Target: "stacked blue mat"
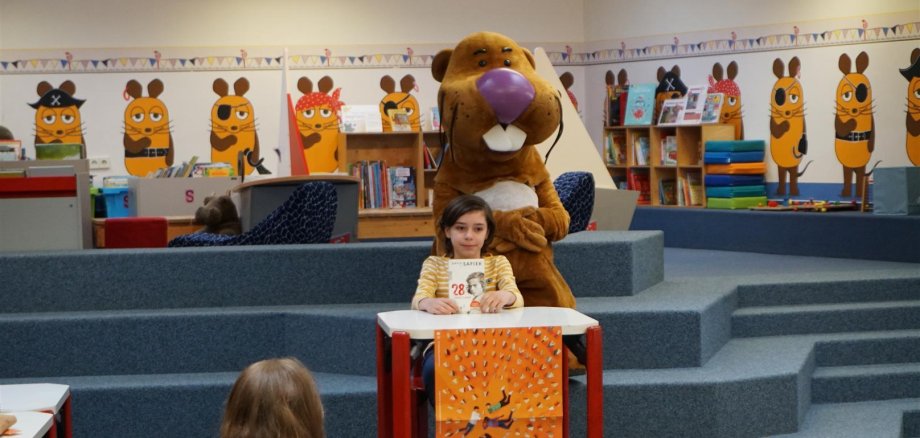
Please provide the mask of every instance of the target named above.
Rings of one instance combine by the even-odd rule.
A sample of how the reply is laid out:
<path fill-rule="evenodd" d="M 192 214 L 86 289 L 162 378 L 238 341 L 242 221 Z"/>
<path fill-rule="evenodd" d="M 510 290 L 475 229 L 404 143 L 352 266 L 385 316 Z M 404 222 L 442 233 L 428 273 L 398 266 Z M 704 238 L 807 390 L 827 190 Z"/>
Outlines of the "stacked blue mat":
<path fill-rule="evenodd" d="M 707 173 L 704 180 L 707 200 L 707 208 L 724 209 L 743 209 L 754 206 L 767 204 L 764 174 L 710 173 L 708 169 L 713 165 L 730 165 L 742 163 L 762 163 L 764 159 L 765 144 L 764 140 L 731 140 L 729 141 L 709 141 L 705 143 L 704 162 L 707 166 Z"/>

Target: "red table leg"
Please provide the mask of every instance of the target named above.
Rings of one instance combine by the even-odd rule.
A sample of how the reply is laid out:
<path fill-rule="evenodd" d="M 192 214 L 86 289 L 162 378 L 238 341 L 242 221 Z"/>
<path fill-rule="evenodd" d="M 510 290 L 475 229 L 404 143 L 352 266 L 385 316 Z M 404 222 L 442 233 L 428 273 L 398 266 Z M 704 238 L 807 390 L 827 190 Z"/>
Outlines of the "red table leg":
<path fill-rule="evenodd" d="M 587 438 L 602 438 L 603 434 L 603 374 L 602 331 L 600 326 L 593 326 L 586 329 L 586 342 L 587 358 L 586 368 L 587 430 Z"/>
<path fill-rule="evenodd" d="M 570 433 L 569 420 L 570 422 L 569 413 L 569 385 L 568 381 L 569 377 L 568 358 L 568 350 L 563 348 L 562 353 L 562 399 L 563 397 L 562 410 L 563 415 L 562 424 L 562 438 L 568 438 Z"/>
<path fill-rule="evenodd" d="M 63 419 L 62 418 L 64 430 L 63 432 L 65 438 L 73 438 L 72 413 L 72 393 L 67 395 L 68 396 L 63 407 L 62 413 Z"/>
<path fill-rule="evenodd" d="M 411 437 L 412 431 L 412 405 L 410 381 L 411 380 L 410 369 L 409 335 L 405 332 L 392 332 L 392 387 L 393 397 L 392 402 L 393 436 L 397 438 Z"/>
<path fill-rule="evenodd" d="M 392 422 L 392 388 L 391 371 L 388 371 L 389 367 L 386 361 L 387 356 L 386 341 L 387 336 L 381 327 L 377 325 L 376 333 L 377 351 L 377 370 L 378 438 L 392 438 L 393 427 Z"/>

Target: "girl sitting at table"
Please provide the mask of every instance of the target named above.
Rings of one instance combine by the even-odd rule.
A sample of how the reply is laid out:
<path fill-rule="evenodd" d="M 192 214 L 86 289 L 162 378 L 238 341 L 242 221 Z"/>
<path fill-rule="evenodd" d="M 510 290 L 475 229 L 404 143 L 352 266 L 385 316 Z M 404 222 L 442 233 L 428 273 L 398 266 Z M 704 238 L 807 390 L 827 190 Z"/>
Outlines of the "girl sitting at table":
<path fill-rule="evenodd" d="M 412 301 L 412 309 L 424 311 L 432 314 L 443 315 L 456 313 L 460 310 L 456 303 L 448 297 L 448 260 L 453 259 L 484 259 L 484 291 L 480 303 L 480 312 L 485 313 L 497 313 L 508 308 L 518 308 L 524 305 L 522 296 L 516 284 L 510 263 L 504 256 L 484 253 L 492 239 L 495 227 L 491 209 L 483 199 L 474 195 L 460 195 L 449 202 L 438 221 L 438 226 L 443 232 L 443 246 L 448 252 L 443 256 L 430 256 L 423 262 L 416 291 Z M 433 350 L 429 344 L 424 354 L 423 376 L 430 403 L 434 404 L 434 367 Z"/>
<path fill-rule="evenodd" d="M 233 387 L 226 404 L 226 408 L 220 431 L 220 438 L 288 437 L 293 438 L 324 438 L 324 410 L 313 377 L 303 364 L 295 358 L 261 360 L 249 366 L 240 374 Z"/>

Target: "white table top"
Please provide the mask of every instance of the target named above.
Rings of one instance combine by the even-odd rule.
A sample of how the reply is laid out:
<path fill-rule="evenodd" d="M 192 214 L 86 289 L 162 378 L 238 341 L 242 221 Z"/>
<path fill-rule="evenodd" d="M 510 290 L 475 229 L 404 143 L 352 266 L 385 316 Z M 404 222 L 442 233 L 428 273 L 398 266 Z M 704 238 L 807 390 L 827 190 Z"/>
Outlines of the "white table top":
<path fill-rule="evenodd" d="M 12 412 L 4 413 L 4 415 L 14 415 L 18 421 L 9 429 L 18 431 L 19 433 L 11 435 L 3 435 L 18 438 L 38 438 L 42 437 L 48 432 L 51 427 L 53 418 L 52 414 L 41 412 Z"/>
<path fill-rule="evenodd" d="M 4 413 L 16 411 L 40 411 L 49 410 L 55 413 L 60 411 L 70 393 L 68 385 L 40 383 L 42 384 L 24 384 L 0 385 L 0 413 Z"/>
<path fill-rule="evenodd" d="M 397 331 L 407 332 L 411 339 L 434 339 L 434 330 L 449 329 L 494 328 L 506 328 L 552 326 L 560 326 L 564 335 L 573 335 L 584 334 L 589 327 L 598 325 L 597 321 L 573 309 L 556 307 L 526 307 L 506 310 L 499 313 L 481 313 L 442 315 L 435 315 L 416 310 L 404 310 L 378 313 L 378 323 L 385 333 L 390 336 Z"/>

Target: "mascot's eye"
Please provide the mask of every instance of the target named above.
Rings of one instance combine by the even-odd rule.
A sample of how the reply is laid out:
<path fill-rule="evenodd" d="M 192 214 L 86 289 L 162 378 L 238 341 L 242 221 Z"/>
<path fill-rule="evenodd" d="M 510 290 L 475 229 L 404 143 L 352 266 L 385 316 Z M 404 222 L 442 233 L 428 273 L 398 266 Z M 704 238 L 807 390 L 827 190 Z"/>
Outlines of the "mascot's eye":
<path fill-rule="evenodd" d="M 162 114 L 154 112 L 150 114 L 150 119 L 155 122 L 159 122 L 162 118 Z"/>
<path fill-rule="evenodd" d="M 504 59 L 504 64 L 506 67 L 510 67 L 511 65 L 511 61 L 510 59 L 506 59 L 505 61 Z"/>
<path fill-rule="evenodd" d="M 236 113 L 236 117 L 241 120 L 245 120 L 248 116 L 249 114 L 247 111 L 239 110 Z"/>
<path fill-rule="evenodd" d="M 138 114 L 134 114 L 131 116 L 132 120 L 136 122 L 140 122 L 144 120 L 144 114 L 140 113 L 136 113 Z"/>
<path fill-rule="evenodd" d="M 314 116 L 315 112 L 315 110 L 311 108 L 310 109 L 304 110 L 302 113 L 305 118 L 311 118 Z"/>
<path fill-rule="evenodd" d="M 326 109 L 324 108 L 320 110 L 320 113 L 321 117 L 326 118 L 330 117 L 332 113 L 333 112 L 329 109 Z"/>
<path fill-rule="evenodd" d="M 487 61 L 483 60 L 480 60 L 478 64 L 481 67 L 485 67 L 487 65 Z"/>
<path fill-rule="evenodd" d="M 856 93 L 857 100 L 860 102 L 864 102 L 867 99 L 869 90 L 866 84 L 861 84 L 857 86 Z"/>
<path fill-rule="evenodd" d="M 799 100 L 799 96 L 795 94 L 790 94 L 789 98 L 791 103 L 796 104 Z"/>
<path fill-rule="evenodd" d="M 63 114 L 61 117 L 62 122 L 66 123 L 64 124 L 69 124 L 73 122 L 74 120 L 74 116 L 72 115 L 67 114 Z"/>
<path fill-rule="evenodd" d="M 775 93 L 774 100 L 778 106 L 782 106 L 785 102 L 785 90 L 781 88 L 778 88 Z"/>
<path fill-rule="evenodd" d="M 44 123 L 49 124 L 49 125 L 54 123 L 56 119 L 55 115 L 47 115 L 42 118 L 42 119 Z"/>
<path fill-rule="evenodd" d="M 737 101 L 737 98 L 735 97 L 729 97 L 727 100 L 729 106 L 733 106 L 736 105 Z"/>

